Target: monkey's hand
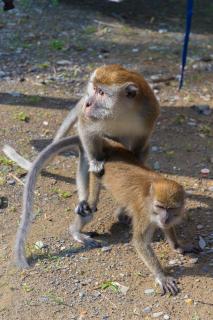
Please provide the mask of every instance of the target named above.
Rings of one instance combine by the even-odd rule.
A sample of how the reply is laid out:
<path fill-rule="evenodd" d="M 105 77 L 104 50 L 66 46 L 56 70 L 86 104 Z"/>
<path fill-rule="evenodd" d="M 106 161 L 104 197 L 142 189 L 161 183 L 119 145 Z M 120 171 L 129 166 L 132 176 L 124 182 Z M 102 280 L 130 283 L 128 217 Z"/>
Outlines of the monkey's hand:
<path fill-rule="evenodd" d="M 177 288 L 177 283 L 175 278 L 168 276 L 164 276 L 163 274 L 163 276 L 156 278 L 156 281 L 160 286 L 162 294 L 163 295 L 167 293 L 171 293 L 172 295 L 176 295 L 179 291 L 178 286 Z"/>
<path fill-rule="evenodd" d="M 87 201 L 83 200 L 84 201 L 80 201 L 78 205 L 77 205 L 75 209 L 75 213 L 83 217 L 84 217 L 88 216 L 92 214 L 92 212 L 94 212 L 90 207 Z"/>
<path fill-rule="evenodd" d="M 201 248 L 195 245 L 191 244 L 187 244 L 185 245 L 181 245 L 177 248 L 174 250 L 177 252 L 184 255 L 184 254 L 188 253 L 192 253 L 199 254 L 202 250 Z"/>
<path fill-rule="evenodd" d="M 92 159 L 94 160 L 89 161 L 89 171 L 92 172 L 96 173 L 98 176 L 102 176 L 104 173 L 104 161 L 99 161 L 101 160 Z"/>

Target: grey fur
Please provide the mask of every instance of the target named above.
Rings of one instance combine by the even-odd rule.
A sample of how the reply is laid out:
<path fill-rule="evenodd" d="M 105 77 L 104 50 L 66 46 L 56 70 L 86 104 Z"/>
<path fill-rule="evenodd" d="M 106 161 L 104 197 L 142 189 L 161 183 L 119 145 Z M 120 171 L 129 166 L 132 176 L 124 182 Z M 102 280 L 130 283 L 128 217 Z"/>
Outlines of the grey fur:
<path fill-rule="evenodd" d="M 47 146 L 38 156 L 33 163 L 32 167 L 28 173 L 26 182 L 24 187 L 23 202 L 23 210 L 20 223 L 17 234 L 16 238 L 15 251 L 15 257 L 17 266 L 21 268 L 25 268 L 30 267 L 28 263 L 25 256 L 25 243 L 28 230 L 31 222 L 33 218 L 32 209 L 33 205 L 33 201 L 36 178 L 41 170 L 44 166 L 48 162 L 56 155 L 61 152 L 69 150 L 75 145 L 80 146 L 80 141 L 78 136 L 73 136 L 75 137 L 70 137 L 62 139 Z"/>

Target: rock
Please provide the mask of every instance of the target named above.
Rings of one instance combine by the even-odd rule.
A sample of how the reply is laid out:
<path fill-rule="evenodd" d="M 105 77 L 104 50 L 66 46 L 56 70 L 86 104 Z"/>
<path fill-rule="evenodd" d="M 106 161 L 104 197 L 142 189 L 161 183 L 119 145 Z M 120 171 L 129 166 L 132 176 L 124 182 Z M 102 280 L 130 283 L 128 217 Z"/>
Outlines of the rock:
<path fill-rule="evenodd" d="M 156 170 L 160 170 L 160 164 L 157 160 L 154 164 L 154 169 Z"/>
<path fill-rule="evenodd" d="M 35 248 L 38 249 L 42 249 L 46 247 L 46 245 L 41 241 L 37 241 L 34 245 Z"/>
<path fill-rule="evenodd" d="M 209 175 L 210 171 L 208 168 L 204 168 L 202 169 L 201 169 L 200 173 L 201 173 L 203 177 L 207 177 Z"/>
<path fill-rule="evenodd" d="M 16 183 L 17 182 L 13 179 L 11 179 L 7 181 L 7 184 L 10 185 L 15 185 Z"/>
<path fill-rule="evenodd" d="M 102 252 L 107 252 L 112 250 L 112 247 L 110 246 L 103 246 L 101 249 Z"/>
<path fill-rule="evenodd" d="M 185 303 L 189 304 L 190 305 L 194 304 L 193 303 L 193 300 L 191 298 L 187 298 L 186 300 L 185 298 Z"/>
<path fill-rule="evenodd" d="M 171 317 L 167 314 L 165 314 L 163 318 L 165 320 L 169 320 L 170 318 Z"/>
<path fill-rule="evenodd" d="M 161 149 L 160 148 L 156 146 L 152 146 L 151 149 L 152 152 L 157 152 Z"/>
<path fill-rule="evenodd" d="M 68 60 L 60 60 L 56 62 L 58 66 L 59 65 L 63 65 L 61 66 L 65 65 L 69 65 L 72 63 Z"/>
<path fill-rule="evenodd" d="M 4 71 L 0 70 L 0 78 L 2 78 L 6 76 L 6 73 Z"/>
<path fill-rule="evenodd" d="M 168 29 L 164 28 L 159 29 L 158 31 L 160 34 L 168 32 Z"/>
<path fill-rule="evenodd" d="M 80 299 L 84 298 L 85 297 L 85 293 L 84 292 L 80 292 L 79 295 Z"/>
<path fill-rule="evenodd" d="M 206 241 L 202 238 L 204 237 L 199 236 L 199 245 L 202 250 L 206 247 Z"/>
<path fill-rule="evenodd" d="M 197 225 L 197 229 L 199 230 L 203 228 L 204 226 L 202 224 L 198 224 L 200 225 Z"/>
<path fill-rule="evenodd" d="M 154 295 L 155 294 L 155 290 L 151 288 L 149 289 L 145 289 L 144 291 L 145 295 Z"/>
<path fill-rule="evenodd" d="M 48 121 L 43 121 L 43 125 L 46 126 L 48 126 Z"/>
<path fill-rule="evenodd" d="M 213 186 L 211 186 L 207 189 L 212 192 L 213 192 Z"/>
<path fill-rule="evenodd" d="M 179 261 L 174 259 L 175 260 L 170 260 L 169 263 L 169 265 L 174 266 L 174 265 L 178 265 L 181 263 Z"/>
<path fill-rule="evenodd" d="M 144 308 L 143 311 L 145 313 L 150 313 L 152 309 L 150 306 L 148 306 Z"/>
<path fill-rule="evenodd" d="M 158 318 L 162 316 L 163 314 L 163 312 L 155 312 L 157 313 L 153 313 L 152 316 L 154 318 Z"/>
<path fill-rule="evenodd" d="M 14 97 L 20 97 L 21 95 L 21 93 L 19 92 L 13 91 L 8 93 L 10 94 L 10 95 Z"/>
<path fill-rule="evenodd" d="M 192 258 L 188 261 L 192 264 L 196 264 L 198 262 L 198 258 Z"/>
<path fill-rule="evenodd" d="M 133 47 L 132 52 L 135 53 L 139 52 L 139 49 L 138 48 L 134 48 Z"/>
<path fill-rule="evenodd" d="M 209 105 L 205 105 L 206 104 L 202 105 L 193 105 L 191 108 L 197 112 L 199 114 L 208 116 L 209 115 L 212 113 L 212 109 L 210 109 Z"/>

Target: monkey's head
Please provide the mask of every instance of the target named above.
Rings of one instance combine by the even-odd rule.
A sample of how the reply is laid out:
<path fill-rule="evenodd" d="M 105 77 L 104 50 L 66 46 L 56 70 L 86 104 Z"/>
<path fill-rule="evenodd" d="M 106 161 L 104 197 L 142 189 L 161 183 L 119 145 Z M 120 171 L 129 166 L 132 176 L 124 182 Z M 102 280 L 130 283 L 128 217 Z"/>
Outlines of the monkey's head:
<path fill-rule="evenodd" d="M 86 117 L 96 120 L 111 119 L 117 122 L 117 118 L 122 121 L 126 119 L 129 122 L 138 115 L 142 113 L 141 105 L 149 99 L 155 99 L 154 94 L 142 76 L 136 72 L 130 71 L 119 65 L 106 65 L 96 69 L 90 78 L 87 89 L 87 93 L 83 110 Z"/>
<path fill-rule="evenodd" d="M 161 179 L 156 181 L 152 184 L 151 191 L 153 198 L 153 215 L 152 217 L 160 228 L 164 229 L 169 228 L 174 225 L 180 223 L 183 217 L 184 209 L 184 201 L 185 195 L 183 187 L 181 185 L 174 181 L 166 179 Z"/>

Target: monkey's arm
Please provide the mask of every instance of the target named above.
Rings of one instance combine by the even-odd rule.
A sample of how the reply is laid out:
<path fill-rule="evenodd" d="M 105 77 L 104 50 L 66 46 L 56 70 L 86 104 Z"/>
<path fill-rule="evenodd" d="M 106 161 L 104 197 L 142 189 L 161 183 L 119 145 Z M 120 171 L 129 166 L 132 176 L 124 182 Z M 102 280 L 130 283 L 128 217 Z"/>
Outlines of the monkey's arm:
<path fill-rule="evenodd" d="M 185 245 L 180 243 L 177 238 L 176 234 L 175 229 L 176 228 L 172 227 L 168 229 L 166 229 L 164 230 L 167 240 L 172 249 L 182 254 L 187 253 L 198 253 L 202 250 L 196 246 L 192 244 L 185 244 Z"/>
<path fill-rule="evenodd" d="M 91 131 L 89 127 L 86 122 L 79 120 L 78 123 L 78 130 L 80 139 L 87 156 L 89 163 L 89 171 L 102 175 L 104 171 L 104 163 L 103 158 L 104 160 L 103 145 L 103 137 L 97 132 Z"/>
<path fill-rule="evenodd" d="M 74 108 L 69 112 L 67 116 L 64 120 L 56 133 L 55 138 L 54 136 L 54 141 L 56 141 L 60 139 L 66 135 L 67 133 L 77 121 L 80 110 L 82 108 L 85 98 L 86 97 L 82 97 L 78 102 Z"/>
<path fill-rule="evenodd" d="M 96 175 L 95 173 L 91 172 L 90 171 L 89 184 L 89 200 L 88 198 L 89 205 L 92 211 L 93 212 L 97 211 L 97 204 L 99 200 L 100 191 L 101 187 L 101 178 Z"/>
<path fill-rule="evenodd" d="M 178 289 L 176 285 L 176 280 L 173 278 L 165 275 L 164 271 L 153 250 L 151 246 L 151 242 L 154 232 L 156 228 L 154 224 L 151 223 L 143 229 L 142 233 L 141 231 L 141 227 L 143 223 L 138 223 L 138 225 L 133 227 L 136 229 L 133 235 L 133 239 L 135 247 L 139 255 L 142 259 L 146 265 L 153 274 L 155 277 L 156 282 L 159 284 L 163 294 L 167 293 L 168 292 L 172 293 L 174 295 L 178 293 Z"/>

